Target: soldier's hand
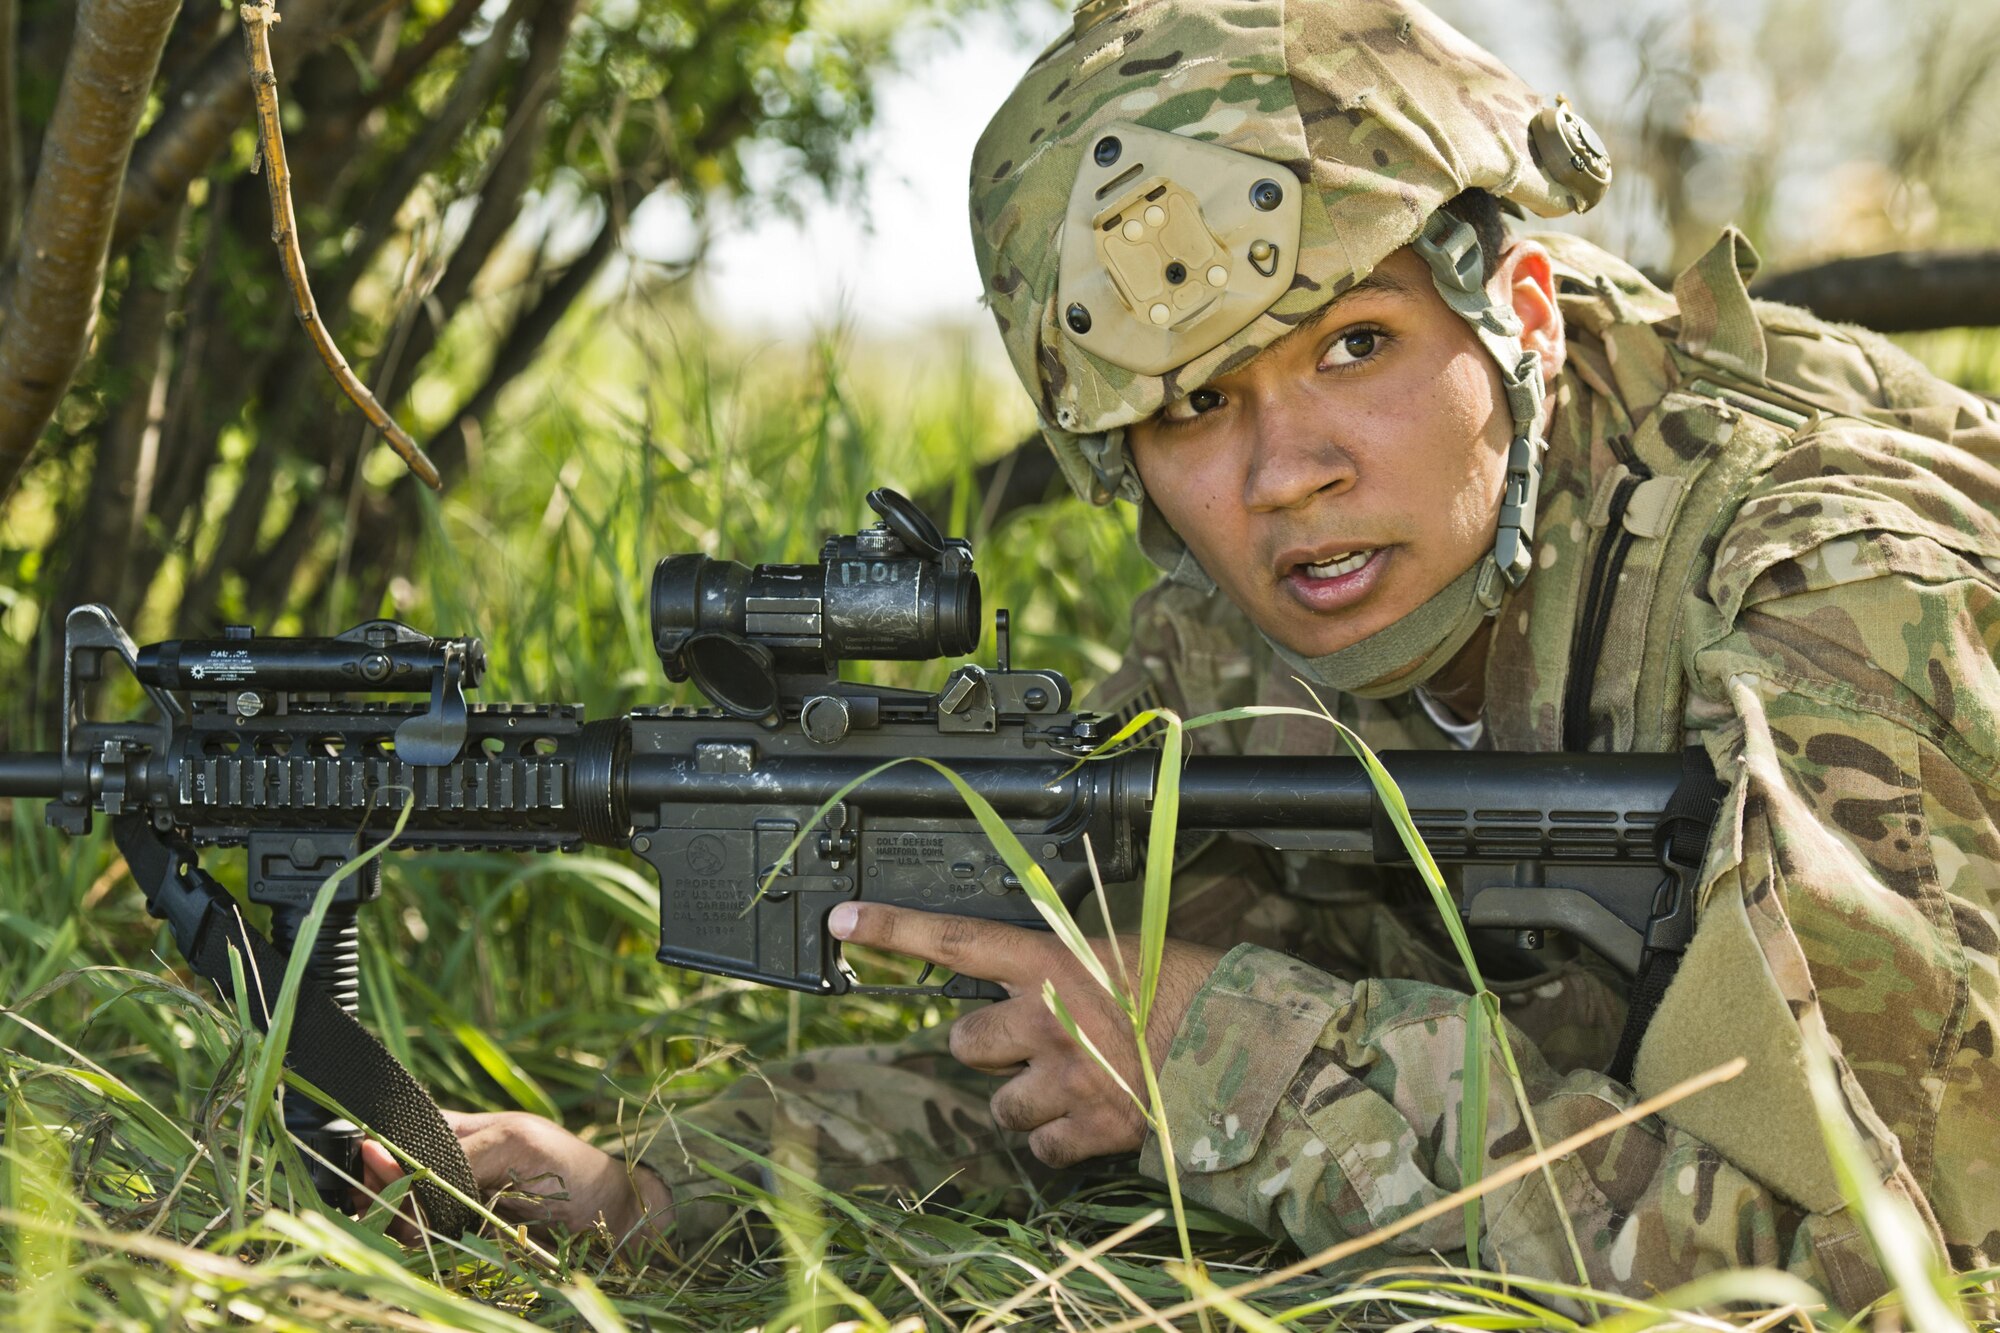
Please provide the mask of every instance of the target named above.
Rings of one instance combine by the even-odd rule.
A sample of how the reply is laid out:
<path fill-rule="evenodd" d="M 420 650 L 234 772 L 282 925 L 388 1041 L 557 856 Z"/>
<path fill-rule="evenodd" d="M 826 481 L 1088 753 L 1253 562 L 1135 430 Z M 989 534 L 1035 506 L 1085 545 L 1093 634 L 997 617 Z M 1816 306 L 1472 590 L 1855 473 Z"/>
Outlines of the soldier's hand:
<path fill-rule="evenodd" d="M 592 1227 L 601 1219 L 612 1236 L 624 1244 L 660 1238 L 672 1227 L 672 1197 L 667 1185 L 649 1168 L 620 1160 L 587 1143 L 551 1120 L 523 1112 L 466 1113 L 442 1112 L 459 1139 L 484 1200 L 500 1194 L 495 1209 L 501 1216 L 543 1232 L 555 1227 L 578 1232 Z M 361 1149 L 364 1188 L 374 1195 L 403 1175 L 403 1168 L 385 1147 L 373 1140 L 364 1140 Z M 390 1233 L 409 1244 L 416 1236 L 408 1219 L 398 1219 Z"/>
<path fill-rule="evenodd" d="M 1132 1151 L 1142 1143 L 1146 1126 L 1140 1110 L 1092 1056 L 1071 1039 L 1043 999 L 1043 981 L 1049 980 L 1078 1027 L 1136 1094 L 1146 1095 L 1136 1043 L 1128 1017 L 1054 934 L 999 923 L 866 903 L 844 903 L 833 909 L 828 927 L 838 938 L 923 960 L 1002 985 L 1010 997 L 958 1018 L 949 1036 L 952 1055 L 972 1068 L 1012 1077 L 992 1098 L 993 1119 L 1003 1128 L 1029 1133 L 1029 1149 L 1043 1162 L 1060 1168 L 1090 1157 Z M 1222 957 L 1221 952 L 1169 939 L 1147 1031 L 1149 1053 L 1157 1072 L 1192 998 Z M 1138 941 L 1127 936 L 1118 944 L 1129 969 L 1136 975 Z M 1109 943 L 1094 945 L 1107 973 L 1115 966 Z"/>

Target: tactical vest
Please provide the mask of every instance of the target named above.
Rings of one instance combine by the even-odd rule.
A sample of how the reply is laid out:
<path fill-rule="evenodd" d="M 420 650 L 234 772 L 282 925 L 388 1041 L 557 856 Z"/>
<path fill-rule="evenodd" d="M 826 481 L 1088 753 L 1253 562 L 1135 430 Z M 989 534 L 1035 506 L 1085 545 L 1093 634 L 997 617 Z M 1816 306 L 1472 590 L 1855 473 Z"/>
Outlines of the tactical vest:
<path fill-rule="evenodd" d="M 1721 540 L 1749 488 L 1796 437 L 1832 418 L 1850 418 L 1915 433 L 1992 458 L 2000 455 L 2000 416 L 1992 403 L 1948 385 L 1882 337 L 1856 327 L 1829 324 L 1800 309 L 1751 299 L 1747 288 L 1758 258 L 1741 234 L 1729 228 L 1710 251 L 1677 278 L 1670 297 L 1624 263 L 1568 235 L 1537 236 L 1554 256 L 1559 299 L 1568 329 L 1568 392 L 1560 393 L 1537 535 L 1538 568 L 1501 614 L 1489 660 L 1486 715 L 1492 745 L 1504 750 L 1672 751 L 1692 739 L 1686 711 L 1687 612 L 1710 584 Z"/>

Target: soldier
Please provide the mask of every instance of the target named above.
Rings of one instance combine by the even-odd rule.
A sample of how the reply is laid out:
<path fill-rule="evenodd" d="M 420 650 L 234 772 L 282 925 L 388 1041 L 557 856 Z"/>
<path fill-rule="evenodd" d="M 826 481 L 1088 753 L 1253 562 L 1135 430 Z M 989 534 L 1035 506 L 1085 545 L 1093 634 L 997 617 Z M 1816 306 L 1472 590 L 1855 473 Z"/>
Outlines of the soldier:
<path fill-rule="evenodd" d="M 1733 230 L 1664 292 L 1621 261 L 1567 236 L 1508 236 L 1501 211 L 1555 215 L 1591 207 L 1610 180 L 1606 151 L 1585 124 L 1408 0 L 1088 2 L 992 121 L 972 162 L 972 225 L 990 307 L 1071 484 L 1089 501 L 1138 505 L 1140 543 L 1167 575 L 1135 608 L 1133 652 L 1097 705 L 1202 712 L 1254 702 L 1300 703 L 1306 681 L 1376 747 L 1705 752 L 1728 789 L 1700 877 L 1700 922 L 1683 964 L 1621 1058 L 1627 988 L 1597 960 L 1562 947 L 1492 960 L 1534 1117 L 1549 1142 L 1740 1054 L 1750 1072 L 1598 1141 L 1554 1169 L 1559 1199 L 1535 1176 L 1489 1197 L 1478 1263 L 1520 1274 L 1574 1277 L 1557 1208 L 1567 1212 L 1596 1286 L 1644 1292 L 1733 1265 L 1786 1267 L 1856 1309 L 1886 1285 L 1830 1166 L 1805 1076 L 1810 1048 L 1830 1051 L 1847 1117 L 1878 1178 L 1962 1268 L 2000 1259 L 1994 1034 L 2000 1015 L 1998 640 L 2000 417 L 1872 335 L 1748 298 L 1755 254 Z M 1219 840 L 1181 868 L 1165 978 L 1149 1032 L 1185 1195 L 1313 1250 L 1375 1228 L 1455 1189 L 1467 981 L 1403 881 Z M 1163 1165 L 1137 1111 L 1042 1008 L 1045 977 L 1129 1081 L 1138 1057 L 1122 1020 L 1053 939 L 1001 926 L 851 904 L 834 912 L 835 933 L 1006 982 L 1015 997 L 959 1019 L 949 1053 L 996 1085 L 949 1073 L 935 1048 L 834 1054 L 768 1071 L 696 1116 L 765 1148 L 798 1142 L 831 1181 L 1007 1181 L 1009 1130 L 1050 1165 L 1139 1149 L 1148 1175 Z M 659 1136 L 635 1173 L 540 1121 L 487 1117 L 468 1126 L 482 1179 L 531 1164 L 603 1183 L 560 1206 L 634 1225 L 646 1208 L 691 1240 L 720 1217 L 694 1136 Z M 1210 752 L 1333 753 L 1328 732 L 1267 718 L 1191 738 Z M 1496 1079 L 1486 1111 L 1488 1171 L 1530 1150 L 1513 1091 Z M 1399 1236 L 1393 1254 L 1454 1253 L 1464 1233 L 1455 1215 Z"/>

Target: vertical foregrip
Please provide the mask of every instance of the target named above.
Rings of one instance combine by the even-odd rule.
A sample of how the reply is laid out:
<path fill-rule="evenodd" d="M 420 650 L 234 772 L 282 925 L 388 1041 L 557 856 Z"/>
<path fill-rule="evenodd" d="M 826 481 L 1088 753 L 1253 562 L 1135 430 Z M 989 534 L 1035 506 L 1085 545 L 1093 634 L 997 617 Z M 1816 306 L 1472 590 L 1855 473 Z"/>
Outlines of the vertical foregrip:
<path fill-rule="evenodd" d="M 357 1015 L 359 1006 L 358 919 L 359 903 L 334 903 L 329 907 L 308 961 L 305 978 L 308 985 L 316 985 L 346 1011 Z M 288 958 L 309 909 L 274 905 L 271 920 L 273 941 Z M 275 1004 L 282 978 L 263 978 L 269 1004 Z M 365 875 L 375 863 L 360 871 Z"/>
<path fill-rule="evenodd" d="M 359 1130 L 297 1091 L 289 1091 L 283 1100 L 285 1128 L 310 1150 L 306 1158 L 309 1175 L 323 1200 L 330 1206 L 352 1211 L 351 1179 L 359 1179 Z M 315 940 L 305 976 L 306 985 L 323 991 L 348 1013 L 359 1014 L 359 971 L 358 902 L 331 903 Z M 273 940 L 288 958 L 309 911 L 305 906 L 274 905 L 271 921 Z M 275 1005 L 282 978 L 262 978 L 267 1011 Z M 379 860 L 368 864 L 358 874 L 379 876 Z"/>

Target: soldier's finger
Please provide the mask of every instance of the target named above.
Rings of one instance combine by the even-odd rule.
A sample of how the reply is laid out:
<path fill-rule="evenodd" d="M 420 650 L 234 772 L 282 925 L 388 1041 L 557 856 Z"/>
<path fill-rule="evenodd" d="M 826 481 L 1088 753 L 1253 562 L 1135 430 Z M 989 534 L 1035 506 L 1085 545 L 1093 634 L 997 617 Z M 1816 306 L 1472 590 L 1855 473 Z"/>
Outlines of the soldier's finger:
<path fill-rule="evenodd" d="M 403 1168 L 388 1149 L 375 1140 L 363 1138 L 359 1148 L 362 1168 L 362 1188 L 356 1192 L 356 1205 L 364 1211 L 381 1191 L 405 1174 Z M 418 1234 L 407 1213 L 399 1212 L 388 1228 L 388 1235 L 404 1244 L 413 1244 Z"/>
<path fill-rule="evenodd" d="M 403 1168 L 386 1147 L 375 1140 L 364 1138 L 360 1144 L 359 1151 L 362 1169 L 362 1183 L 370 1192 L 378 1192 L 404 1174 Z"/>
<path fill-rule="evenodd" d="M 1087 1143 L 1074 1116 L 1065 1115 L 1042 1124 L 1029 1135 L 1029 1150 L 1039 1160 L 1052 1168 L 1065 1168 L 1100 1153 Z"/>
<path fill-rule="evenodd" d="M 893 907 L 882 904 L 846 902 L 833 907 L 827 926 L 836 938 L 901 954 L 1012 987 L 1024 977 L 1023 967 L 1036 951 L 1029 947 L 1036 938 L 1035 932 L 979 919 Z"/>
<path fill-rule="evenodd" d="M 999 1002 L 962 1015 L 953 1023 L 949 1035 L 949 1049 L 954 1058 L 974 1069 L 990 1073 L 1005 1073 L 1027 1063 L 1044 1046 L 1039 1033 L 1048 1014 L 1039 997 L 1025 996 Z"/>
<path fill-rule="evenodd" d="M 1018 1132 L 1032 1131 L 1067 1115 L 1071 1107 L 1069 1098 L 1059 1080 L 1046 1070 L 1030 1065 L 1026 1071 L 1010 1080 L 991 1098 L 990 1109 L 995 1123 L 1001 1128 Z"/>

